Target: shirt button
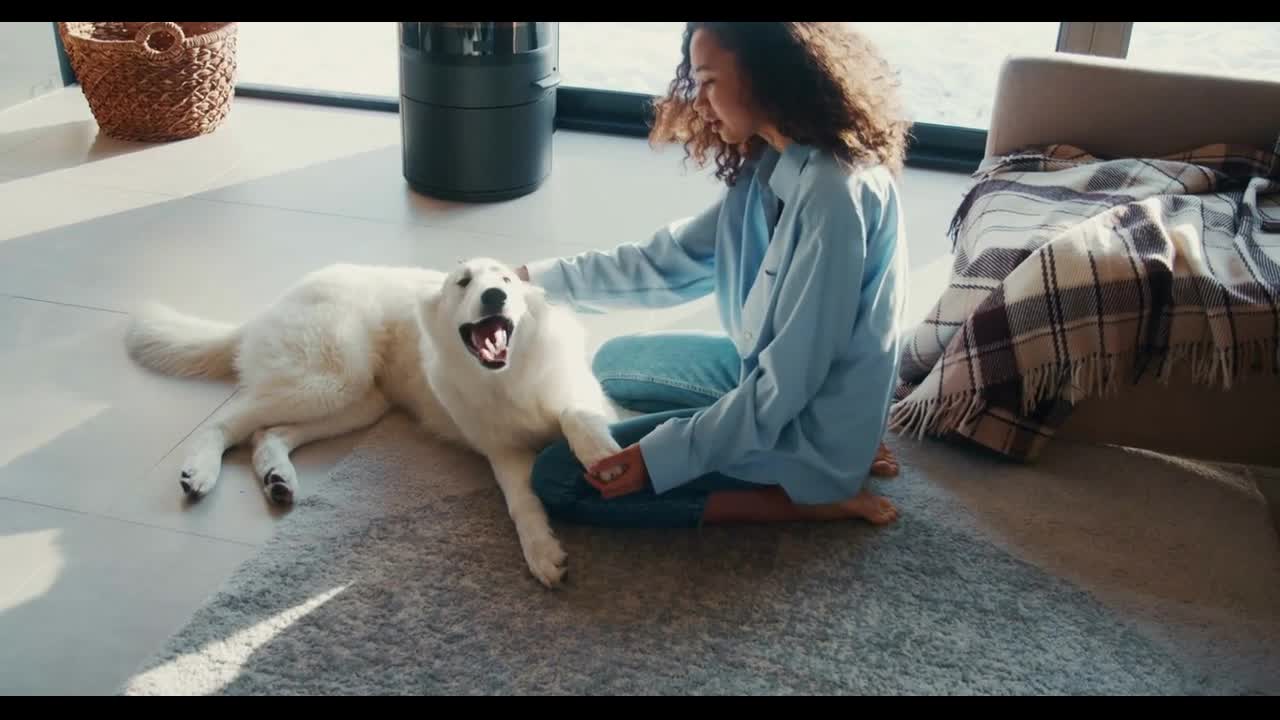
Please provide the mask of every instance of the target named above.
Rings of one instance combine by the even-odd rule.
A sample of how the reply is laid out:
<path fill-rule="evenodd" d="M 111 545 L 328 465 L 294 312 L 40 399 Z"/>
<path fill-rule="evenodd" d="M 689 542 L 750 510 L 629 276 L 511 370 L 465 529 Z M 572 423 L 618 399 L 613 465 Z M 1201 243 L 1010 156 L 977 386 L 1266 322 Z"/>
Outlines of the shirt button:
<path fill-rule="evenodd" d="M 745 336 L 748 340 L 752 339 L 752 332 L 748 330 L 746 331 L 745 332 Z"/>

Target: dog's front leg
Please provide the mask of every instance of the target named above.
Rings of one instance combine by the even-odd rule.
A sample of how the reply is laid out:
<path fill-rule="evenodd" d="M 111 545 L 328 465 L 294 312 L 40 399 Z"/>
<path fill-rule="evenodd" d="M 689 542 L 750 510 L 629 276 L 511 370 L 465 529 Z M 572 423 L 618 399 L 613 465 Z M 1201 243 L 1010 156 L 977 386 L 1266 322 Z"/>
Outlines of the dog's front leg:
<path fill-rule="evenodd" d="M 561 412 L 560 419 L 561 430 L 574 455 L 583 466 L 588 468 L 596 463 L 617 453 L 622 449 L 611 433 L 609 419 L 597 412 L 575 407 L 570 407 Z M 608 471 L 603 479 L 609 480 L 624 470 L 619 467 Z"/>
<path fill-rule="evenodd" d="M 510 516 L 514 524 L 529 569 L 538 580 L 549 588 L 559 585 L 567 570 L 567 556 L 552 532 L 546 512 L 540 500 L 533 492 L 531 474 L 535 457 L 531 454 L 519 453 L 508 453 L 491 457 L 490 462 L 505 499 Z"/>

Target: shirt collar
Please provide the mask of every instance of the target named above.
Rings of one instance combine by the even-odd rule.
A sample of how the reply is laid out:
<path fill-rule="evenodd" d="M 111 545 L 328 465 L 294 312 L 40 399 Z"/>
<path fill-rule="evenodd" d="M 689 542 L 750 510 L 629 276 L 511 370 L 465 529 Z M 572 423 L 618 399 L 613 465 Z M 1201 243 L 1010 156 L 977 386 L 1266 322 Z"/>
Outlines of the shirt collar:
<path fill-rule="evenodd" d="M 801 172 L 805 166 L 811 154 L 811 147 L 793 142 L 780 154 L 770 148 L 768 156 L 772 161 L 768 169 L 768 185 L 779 198 L 787 198 L 792 196 L 798 185 Z M 762 171 L 767 169 L 762 164 Z"/>

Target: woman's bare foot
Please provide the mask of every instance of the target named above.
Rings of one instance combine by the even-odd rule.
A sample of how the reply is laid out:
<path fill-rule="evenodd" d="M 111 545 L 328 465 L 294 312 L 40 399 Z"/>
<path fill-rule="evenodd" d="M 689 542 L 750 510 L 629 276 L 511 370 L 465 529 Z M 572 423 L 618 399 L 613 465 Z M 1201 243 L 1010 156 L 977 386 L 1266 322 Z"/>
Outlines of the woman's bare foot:
<path fill-rule="evenodd" d="M 888 499 L 873 494 L 865 488 L 854 497 L 842 502 L 823 505 L 797 505 L 791 502 L 781 487 L 774 486 L 751 490 L 716 491 L 709 496 L 703 517 L 704 524 L 722 524 L 812 521 L 844 521 L 854 519 L 864 519 L 874 524 L 884 525 L 897 520 L 898 510 Z"/>
<path fill-rule="evenodd" d="M 888 498 L 873 494 L 865 488 L 853 498 L 834 507 L 843 519 L 864 519 L 876 525 L 884 525 L 894 522 L 898 517 L 898 512 L 896 508 Z"/>
<path fill-rule="evenodd" d="M 898 475 L 900 470 L 898 462 L 890 449 L 882 442 L 872 463 L 870 472 L 873 476 L 882 477 L 894 477 Z"/>

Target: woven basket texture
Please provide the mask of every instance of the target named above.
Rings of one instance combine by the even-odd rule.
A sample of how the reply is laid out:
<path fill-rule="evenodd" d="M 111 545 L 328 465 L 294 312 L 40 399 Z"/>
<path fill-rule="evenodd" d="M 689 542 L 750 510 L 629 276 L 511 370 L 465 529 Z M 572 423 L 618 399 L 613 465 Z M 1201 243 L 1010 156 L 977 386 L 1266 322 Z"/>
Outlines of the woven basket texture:
<path fill-rule="evenodd" d="M 60 22 L 57 26 L 70 61 L 94 117 L 104 135 L 124 140 L 155 142 L 185 139 L 213 132 L 229 114 L 234 93 L 238 22 Z"/>

